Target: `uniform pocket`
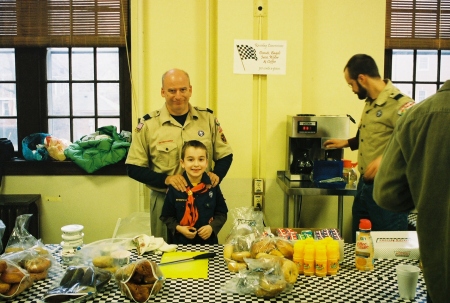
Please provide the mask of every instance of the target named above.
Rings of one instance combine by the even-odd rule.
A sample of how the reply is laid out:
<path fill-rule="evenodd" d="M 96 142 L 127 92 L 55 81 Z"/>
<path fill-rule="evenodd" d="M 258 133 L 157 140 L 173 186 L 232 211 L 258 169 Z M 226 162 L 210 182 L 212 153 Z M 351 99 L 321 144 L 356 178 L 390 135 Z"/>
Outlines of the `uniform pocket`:
<path fill-rule="evenodd" d="M 367 125 L 366 130 L 370 133 L 376 134 L 377 133 L 385 133 L 393 130 L 392 129 L 392 128 L 385 125 L 386 124 L 380 123 L 372 123 Z"/>
<path fill-rule="evenodd" d="M 158 154 L 155 160 L 155 164 L 162 170 L 169 170 L 177 166 L 180 160 L 180 159 L 178 151 L 177 144 L 173 142 L 162 142 L 164 143 L 159 143 L 156 147 Z"/>

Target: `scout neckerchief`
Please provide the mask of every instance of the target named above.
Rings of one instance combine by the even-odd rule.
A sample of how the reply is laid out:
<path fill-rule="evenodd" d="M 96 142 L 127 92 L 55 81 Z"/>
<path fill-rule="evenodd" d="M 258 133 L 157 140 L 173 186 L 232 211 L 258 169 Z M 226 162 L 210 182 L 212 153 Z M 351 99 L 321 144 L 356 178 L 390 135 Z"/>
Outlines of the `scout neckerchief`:
<path fill-rule="evenodd" d="M 197 208 L 194 204 L 194 193 L 198 193 L 196 192 L 202 193 L 207 191 L 208 189 L 204 183 L 199 183 L 191 189 L 188 185 L 186 191 L 186 192 L 188 196 L 186 203 L 185 212 L 183 217 L 180 222 L 180 225 L 185 226 L 189 226 L 193 227 L 197 221 L 198 219 L 198 212 Z"/>

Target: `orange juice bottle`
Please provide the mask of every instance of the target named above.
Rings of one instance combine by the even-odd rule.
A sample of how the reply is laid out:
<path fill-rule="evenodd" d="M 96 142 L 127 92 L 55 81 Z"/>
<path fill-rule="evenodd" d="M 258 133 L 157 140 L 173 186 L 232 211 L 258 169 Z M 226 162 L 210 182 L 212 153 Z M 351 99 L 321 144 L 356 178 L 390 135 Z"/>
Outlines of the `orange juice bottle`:
<path fill-rule="evenodd" d="M 315 258 L 314 254 L 315 250 L 314 244 L 307 243 L 305 246 L 304 251 L 304 258 L 303 271 L 305 276 L 310 276 L 314 275 L 315 271 Z"/>
<path fill-rule="evenodd" d="M 334 240 L 330 242 L 329 243 L 327 247 L 327 274 L 330 275 L 336 275 L 339 267 L 339 243 Z"/>
<path fill-rule="evenodd" d="M 325 244 L 321 243 L 316 246 L 315 263 L 315 275 L 321 277 L 322 277 L 326 276 L 327 272 L 327 261 L 326 248 Z"/>
<path fill-rule="evenodd" d="M 294 245 L 294 249 L 293 260 L 294 262 L 297 266 L 299 273 L 299 274 L 303 274 L 304 257 L 304 253 L 305 241 L 303 240 L 298 240 Z"/>
<path fill-rule="evenodd" d="M 372 238 L 370 233 L 371 229 L 371 224 L 370 220 L 366 219 L 361 219 L 359 226 L 360 231 L 356 238 L 355 255 L 355 265 L 358 270 L 365 271 L 370 271 L 374 269 L 374 250 Z"/>

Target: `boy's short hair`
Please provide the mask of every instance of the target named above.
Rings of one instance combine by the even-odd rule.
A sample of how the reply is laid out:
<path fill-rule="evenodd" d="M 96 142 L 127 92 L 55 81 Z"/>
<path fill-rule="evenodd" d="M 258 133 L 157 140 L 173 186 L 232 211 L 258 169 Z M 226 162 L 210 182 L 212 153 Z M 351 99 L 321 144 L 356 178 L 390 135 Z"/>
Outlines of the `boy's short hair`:
<path fill-rule="evenodd" d="M 185 155 L 185 152 L 188 147 L 192 147 L 201 149 L 205 150 L 206 154 L 207 159 L 208 158 L 208 154 L 206 146 L 201 142 L 197 140 L 189 140 L 191 141 L 186 141 L 183 146 L 181 152 L 181 159 L 184 159 Z"/>

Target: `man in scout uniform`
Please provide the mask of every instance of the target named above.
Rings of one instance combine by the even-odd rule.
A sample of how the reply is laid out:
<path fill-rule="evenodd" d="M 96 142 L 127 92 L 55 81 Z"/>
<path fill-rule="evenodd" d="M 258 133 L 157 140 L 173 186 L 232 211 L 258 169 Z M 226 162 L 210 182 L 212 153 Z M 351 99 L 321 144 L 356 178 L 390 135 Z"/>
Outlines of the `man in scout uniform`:
<path fill-rule="evenodd" d="M 383 152 L 394 129 L 395 124 L 398 119 L 415 102 L 409 97 L 404 95 L 395 87 L 389 79 L 382 80 L 376 64 L 372 57 L 364 54 L 357 54 L 350 59 L 344 69 L 344 76 L 347 83 L 360 100 L 365 100 L 365 105 L 363 110 L 356 137 L 347 140 L 331 139 L 324 142 L 325 148 L 339 148 L 350 147 L 352 151 L 358 149 L 358 167 L 361 176 L 357 186 L 357 190 L 352 209 L 352 235 L 354 243 L 360 219 L 369 219 L 372 223 L 372 230 L 376 231 L 399 230 L 407 230 L 408 225 L 407 220 L 408 212 L 392 212 L 379 207 L 373 199 L 373 181 L 378 169 Z"/>
<path fill-rule="evenodd" d="M 189 103 L 192 92 L 189 76 L 185 71 L 178 69 L 172 69 L 163 74 L 162 81 L 161 95 L 166 101 L 164 106 L 159 110 L 144 116 L 140 121 L 134 133 L 126 161 L 128 176 L 147 185 L 151 190 L 150 198 L 151 230 L 152 236 L 161 237 L 167 242 L 167 228 L 159 219 L 163 205 L 168 185 L 172 185 L 176 190 L 184 192 L 188 184 L 182 174 L 182 168 L 180 164 L 181 149 L 185 141 L 196 140 L 201 142 L 207 147 L 208 155 L 208 167 L 213 169 L 208 172 L 213 187 L 218 185 L 226 175 L 232 163 L 232 150 L 227 141 L 219 122 L 210 109 L 195 107 Z"/>

